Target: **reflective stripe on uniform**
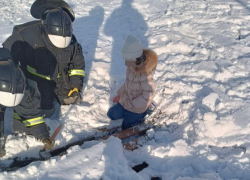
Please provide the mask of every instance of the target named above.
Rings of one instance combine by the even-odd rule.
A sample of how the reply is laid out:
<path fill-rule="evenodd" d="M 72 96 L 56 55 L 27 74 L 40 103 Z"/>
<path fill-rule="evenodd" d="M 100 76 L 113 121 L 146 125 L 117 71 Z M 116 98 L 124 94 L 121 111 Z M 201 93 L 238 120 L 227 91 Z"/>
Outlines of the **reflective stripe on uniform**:
<path fill-rule="evenodd" d="M 85 77 L 85 71 L 80 69 L 73 69 L 68 72 L 69 74 L 69 76 L 73 76 L 78 75 Z"/>
<path fill-rule="evenodd" d="M 38 73 L 37 74 L 36 69 L 33 68 L 28 65 L 27 66 L 28 73 L 29 71 L 30 73 L 45 79 L 50 80 L 51 79 L 50 76 L 46 76 Z"/>
<path fill-rule="evenodd" d="M 58 73 L 57 78 L 58 80 L 61 76 L 61 73 Z"/>
<path fill-rule="evenodd" d="M 43 119 L 43 117 L 38 117 L 36 118 L 30 119 L 23 121 L 22 121 L 26 127 L 37 125 L 42 123 L 46 123 L 45 122 Z"/>
<path fill-rule="evenodd" d="M 22 121 L 26 127 L 32 126 L 46 122 L 43 120 L 43 117 L 38 117 L 36 118 L 30 119 Z M 19 120 L 21 120 L 20 116 L 16 113 L 13 113 L 13 118 Z"/>
<path fill-rule="evenodd" d="M 19 120 L 21 120 L 20 116 L 16 113 L 13 113 L 13 118 Z"/>

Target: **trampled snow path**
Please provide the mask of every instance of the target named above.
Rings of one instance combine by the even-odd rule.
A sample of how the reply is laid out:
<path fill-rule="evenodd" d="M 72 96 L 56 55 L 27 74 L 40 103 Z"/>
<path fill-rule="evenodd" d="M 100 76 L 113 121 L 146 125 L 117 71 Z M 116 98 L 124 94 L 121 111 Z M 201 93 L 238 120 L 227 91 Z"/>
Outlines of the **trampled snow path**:
<path fill-rule="evenodd" d="M 159 59 L 155 77 L 157 85 L 157 93 L 155 100 L 163 112 L 168 115 L 164 118 L 158 119 L 163 128 L 156 131 L 152 130 L 148 132 L 149 141 L 136 151 L 123 153 L 119 140 L 113 138 L 103 143 L 95 142 L 71 149 L 70 154 L 61 158 L 54 158 L 46 162 L 37 162 L 13 173 L 0 173 L 0 179 L 101 179 L 132 179 L 149 179 L 153 176 L 157 176 L 167 180 L 176 179 L 180 180 L 199 179 L 249 179 L 250 175 L 249 161 L 250 137 L 250 97 L 250 82 L 249 78 L 250 60 L 250 24 L 250 3 L 246 0 L 207 0 L 203 1 L 195 0 L 188 1 L 182 0 L 159 0 L 155 1 L 143 0 L 106 1 L 90 0 L 67 0 L 74 9 L 77 18 L 74 23 L 74 33 L 81 44 L 86 61 L 86 84 L 84 88 L 84 102 L 79 105 L 61 107 L 61 111 L 58 116 L 46 120 L 53 130 L 61 122 L 65 123 L 62 132 L 57 138 L 56 144 L 57 148 L 82 136 L 90 135 L 95 133 L 94 127 L 108 126 L 113 127 L 122 121 L 112 122 L 106 117 L 106 113 L 111 104 L 109 99 L 115 95 L 115 90 L 124 82 L 125 68 L 120 52 L 123 41 L 128 33 L 138 37 L 145 47 L 149 47 L 157 52 Z M 14 25 L 33 20 L 29 13 L 29 8 L 34 0 L 1 0 L 0 13 L 1 17 L 0 38 L 1 43 L 9 36 Z M 17 156 L 37 156 L 42 144 L 30 137 L 26 139 L 19 137 L 9 136 L 7 146 L 8 154 L 0 161 L 8 163 L 6 159 Z M 134 173 L 129 167 L 145 161 L 150 165 L 138 174 Z M 7 133 L 11 131 L 11 108 L 6 115 Z M 230 147 L 235 145 L 245 147 L 246 152 Z M 113 151 L 109 146 L 116 148 L 115 156 L 104 150 Z M 170 132 L 168 126 L 173 124 L 176 128 Z M 87 154 L 92 161 L 85 161 Z M 103 162 L 102 157 L 109 159 Z M 123 176 L 116 176 L 124 172 Z M 61 173 L 65 171 L 67 175 Z"/>

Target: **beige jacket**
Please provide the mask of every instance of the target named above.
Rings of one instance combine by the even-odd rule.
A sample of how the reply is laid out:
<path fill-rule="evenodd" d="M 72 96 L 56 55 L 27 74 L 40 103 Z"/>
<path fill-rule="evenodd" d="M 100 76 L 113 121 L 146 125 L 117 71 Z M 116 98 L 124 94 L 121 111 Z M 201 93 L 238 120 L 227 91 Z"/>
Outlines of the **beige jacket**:
<path fill-rule="evenodd" d="M 138 66 L 136 68 L 128 67 L 126 73 L 126 80 L 124 84 L 117 90 L 117 93 L 120 97 L 119 103 L 127 110 L 136 113 L 141 113 L 145 112 L 151 103 L 155 95 L 155 84 L 153 78 L 154 73 L 157 65 L 157 58 L 158 60 L 156 53 L 153 51 L 148 49 L 144 49 L 143 52 L 144 52 L 146 56 L 146 60 Z"/>

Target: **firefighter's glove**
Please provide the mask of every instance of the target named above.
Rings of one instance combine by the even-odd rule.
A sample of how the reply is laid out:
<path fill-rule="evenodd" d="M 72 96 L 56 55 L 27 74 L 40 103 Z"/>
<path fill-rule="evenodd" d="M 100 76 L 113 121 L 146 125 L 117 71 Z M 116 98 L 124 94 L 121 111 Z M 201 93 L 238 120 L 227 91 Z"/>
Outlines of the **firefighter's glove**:
<path fill-rule="evenodd" d="M 76 98 L 74 97 L 78 96 L 79 92 L 79 89 L 77 88 L 73 88 L 75 89 L 70 90 L 68 94 L 68 97 Z"/>
<path fill-rule="evenodd" d="M 44 139 L 42 141 L 44 144 L 44 149 L 47 150 L 52 149 L 54 146 L 55 142 L 53 139 L 52 143 L 48 138 Z"/>

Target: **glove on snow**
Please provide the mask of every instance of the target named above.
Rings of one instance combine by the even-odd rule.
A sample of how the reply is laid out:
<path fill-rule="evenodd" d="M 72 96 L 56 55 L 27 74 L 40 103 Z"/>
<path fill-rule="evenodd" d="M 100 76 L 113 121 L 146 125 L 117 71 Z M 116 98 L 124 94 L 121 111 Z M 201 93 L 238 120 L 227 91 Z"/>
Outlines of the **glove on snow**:
<path fill-rule="evenodd" d="M 49 139 L 45 139 L 41 141 L 44 143 L 44 149 L 47 150 L 52 149 L 54 146 L 55 142 L 53 139 L 52 143 Z"/>

